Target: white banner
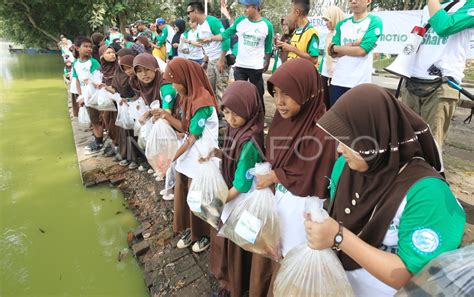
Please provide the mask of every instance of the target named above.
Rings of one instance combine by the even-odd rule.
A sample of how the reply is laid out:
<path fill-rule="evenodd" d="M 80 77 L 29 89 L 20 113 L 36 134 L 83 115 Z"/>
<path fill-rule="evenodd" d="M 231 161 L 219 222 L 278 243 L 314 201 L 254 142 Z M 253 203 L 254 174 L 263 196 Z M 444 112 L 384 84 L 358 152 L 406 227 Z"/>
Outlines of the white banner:
<path fill-rule="evenodd" d="M 422 14 L 422 10 L 412 10 L 408 11 L 394 11 L 372 12 L 372 14 L 379 16 L 383 22 L 383 33 L 380 37 L 377 43 L 377 47 L 374 49 L 374 53 L 397 54 L 402 51 L 403 45 L 414 26 L 421 26 L 420 22 Z M 328 30 L 322 17 L 309 17 L 312 24 L 317 30 L 320 36 L 320 49 L 324 49 L 325 45 L 325 41 Z M 466 56 L 470 59 L 474 59 L 474 37 L 473 35 L 470 44 L 470 50 Z"/>

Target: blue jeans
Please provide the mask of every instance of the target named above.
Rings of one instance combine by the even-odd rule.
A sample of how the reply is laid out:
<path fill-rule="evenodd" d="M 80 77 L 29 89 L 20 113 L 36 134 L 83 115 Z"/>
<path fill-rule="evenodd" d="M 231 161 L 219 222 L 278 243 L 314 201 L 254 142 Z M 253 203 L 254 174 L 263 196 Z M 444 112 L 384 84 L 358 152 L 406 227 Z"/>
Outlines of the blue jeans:
<path fill-rule="evenodd" d="M 330 88 L 330 96 L 329 100 L 330 106 L 333 106 L 339 98 L 340 97 L 349 90 L 351 89 L 349 88 L 333 85 L 331 85 Z"/>
<path fill-rule="evenodd" d="M 195 62 L 199 64 L 200 65 L 202 65 L 204 61 L 203 59 L 188 59 Z"/>

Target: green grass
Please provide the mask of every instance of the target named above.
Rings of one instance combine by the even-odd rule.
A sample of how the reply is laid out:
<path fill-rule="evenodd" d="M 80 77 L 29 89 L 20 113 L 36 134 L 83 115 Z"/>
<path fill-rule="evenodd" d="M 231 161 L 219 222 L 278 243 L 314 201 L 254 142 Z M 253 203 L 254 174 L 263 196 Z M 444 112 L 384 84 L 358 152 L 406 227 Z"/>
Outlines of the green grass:
<path fill-rule="evenodd" d="M 374 61 L 374 68 L 378 70 L 382 70 L 384 68 L 389 66 L 394 60 L 394 58 L 387 58 L 383 59 Z"/>
<path fill-rule="evenodd" d="M 373 65 L 376 70 L 381 70 L 386 67 L 390 65 L 394 60 L 396 58 L 384 58 L 386 59 L 382 59 L 376 60 L 374 61 Z M 470 66 L 466 67 L 465 72 L 465 76 L 464 80 L 467 80 L 474 81 L 474 67 L 473 63 L 470 63 Z"/>

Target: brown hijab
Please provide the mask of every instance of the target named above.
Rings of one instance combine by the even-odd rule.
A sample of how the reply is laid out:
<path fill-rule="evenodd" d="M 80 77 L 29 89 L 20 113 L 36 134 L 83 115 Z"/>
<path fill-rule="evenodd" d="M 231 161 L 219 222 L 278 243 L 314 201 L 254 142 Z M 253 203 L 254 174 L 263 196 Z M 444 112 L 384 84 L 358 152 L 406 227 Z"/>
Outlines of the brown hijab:
<path fill-rule="evenodd" d="M 116 71 L 119 67 L 117 59 L 113 62 L 109 62 L 104 59 L 103 56 L 107 49 L 113 49 L 115 53 L 115 49 L 111 46 L 103 45 L 99 48 L 99 54 L 101 66 L 100 70 L 103 75 L 103 83 L 104 83 L 108 86 L 110 86 L 114 77 Z"/>
<path fill-rule="evenodd" d="M 92 57 L 98 61 L 100 60 L 99 48 L 102 44 L 103 46 L 104 39 L 104 35 L 100 33 L 96 32 L 91 35 L 91 39 L 93 44 L 92 49 Z"/>
<path fill-rule="evenodd" d="M 318 125 L 330 135 L 359 153 L 370 166 L 367 172 L 358 172 L 350 169 L 347 164 L 342 171 L 330 211 L 330 215 L 337 220 L 343 222 L 344 226 L 359 236 L 362 240 L 375 247 L 379 247 L 398 208 L 410 187 L 419 180 L 430 176 L 442 178 L 436 171 L 442 169 L 437 148 L 428 126 L 419 116 L 385 90 L 373 84 L 363 84 L 352 89 L 342 96 L 332 108 L 318 121 Z M 340 258 L 347 271 L 361 267 L 345 254 L 341 253 Z"/>
<path fill-rule="evenodd" d="M 168 81 L 183 85 L 187 91 L 186 95 L 180 97 L 180 103 L 184 112 L 182 119 L 183 129 L 187 132 L 192 117 L 198 109 L 207 106 L 213 106 L 217 109 L 217 103 L 216 98 L 206 74 L 200 65 L 192 61 L 182 58 L 175 58 L 168 63 L 163 77 Z"/>
<path fill-rule="evenodd" d="M 126 55 L 121 57 L 120 56 L 119 63 L 120 67 L 124 72 L 123 65 L 128 66 L 133 68 L 133 61 L 135 57 L 134 55 Z"/>
<path fill-rule="evenodd" d="M 145 102 L 149 105 L 156 100 L 160 100 L 161 104 L 160 92 L 160 88 L 163 83 L 163 78 L 157 61 L 155 57 L 147 53 L 143 53 L 136 56 L 133 61 L 133 67 L 135 71 L 137 66 L 141 66 L 155 72 L 155 77 L 153 81 L 148 84 L 145 84 L 139 80 L 136 76 L 131 79 L 131 86 L 135 89 L 139 91 Z"/>
<path fill-rule="evenodd" d="M 268 91 L 274 96 L 274 86 L 279 88 L 294 100 L 301 105 L 301 111 L 291 119 L 285 119 L 276 111 L 267 137 L 266 154 L 267 159 L 271 164 L 281 184 L 293 194 L 301 197 L 314 196 L 324 198 L 329 174 L 335 159 L 335 142 L 327 139 L 327 135 L 319 128 L 315 126 L 315 122 L 325 113 L 325 106 L 323 102 L 323 90 L 320 76 L 311 62 L 303 59 L 293 59 L 281 65 L 268 81 Z"/>
<path fill-rule="evenodd" d="M 133 65 L 133 51 L 129 49 L 124 48 L 117 51 L 118 61 L 119 67 L 117 68 L 112 81 L 112 85 L 119 94 L 123 98 L 135 97 L 135 93 L 129 82 L 129 77 L 123 70 L 122 65 L 127 65 L 122 62 L 125 58 L 125 63 L 129 63 L 131 68 Z M 127 58 L 128 55 L 131 58 Z"/>
<path fill-rule="evenodd" d="M 223 160 L 223 176 L 228 186 L 231 188 L 237 166 L 242 150 L 243 145 L 250 139 L 263 154 L 264 146 L 264 137 L 263 133 L 264 123 L 264 115 L 262 101 L 257 89 L 252 83 L 245 81 L 235 81 L 228 86 L 223 95 L 221 108 L 227 107 L 239 116 L 245 119 L 246 123 L 241 128 L 232 128 L 228 123 L 222 149 L 224 153 Z"/>

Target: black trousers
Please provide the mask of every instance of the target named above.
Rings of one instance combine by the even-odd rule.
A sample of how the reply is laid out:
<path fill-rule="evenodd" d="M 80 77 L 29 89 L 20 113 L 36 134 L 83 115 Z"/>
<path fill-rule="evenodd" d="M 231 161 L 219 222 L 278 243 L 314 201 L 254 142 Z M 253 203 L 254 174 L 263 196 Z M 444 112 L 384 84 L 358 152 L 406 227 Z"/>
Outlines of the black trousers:
<path fill-rule="evenodd" d="M 262 100 L 263 99 L 264 91 L 264 83 L 262 74 L 262 70 L 249 69 L 247 68 L 234 67 L 234 78 L 235 80 L 239 80 L 248 81 L 256 86 L 258 91 L 261 96 Z"/>

